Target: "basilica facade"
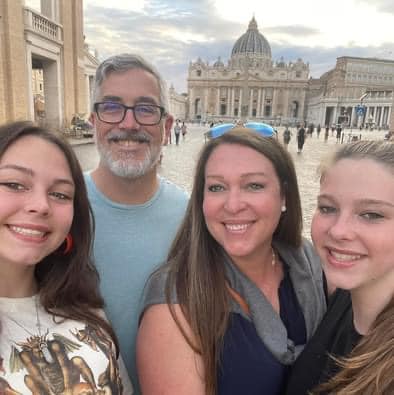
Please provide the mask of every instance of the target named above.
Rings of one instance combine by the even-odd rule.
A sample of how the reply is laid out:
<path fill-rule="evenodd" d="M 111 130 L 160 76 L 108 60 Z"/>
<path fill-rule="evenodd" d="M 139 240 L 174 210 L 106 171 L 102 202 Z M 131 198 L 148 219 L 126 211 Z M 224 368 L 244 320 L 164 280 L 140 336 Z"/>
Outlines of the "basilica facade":
<path fill-rule="evenodd" d="M 307 103 L 307 118 L 310 123 L 325 125 L 341 124 L 347 127 L 362 127 L 387 129 L 393 116 L 394 84 L 394 61 L 385 59 L 344 56 L 338 58 L 335 67 L 322 75 L 319 79 L 310 79 Z"/>
<path fill-rule="evenodd" d="M 211 65 L 199 59 L 189 65 L 188 76 L 189 120 L 214 121 L 233 121 L 238 119 L 259 120 L 277 124 L 286 122 L 291 123 L 297 123 L 303 120 L 307 114 L 305 105 L 307 96 L 309 75 L 309 65 L 301 59 L 287 63 L 281 59 L 275 62 L 272 58 L 270 45 L 265 37 L 259 31 L 254 16 L 249 24 L 247 31 L 236 41 L 232 49 L 231 56 L 226 65 L 220 58 Z"/>

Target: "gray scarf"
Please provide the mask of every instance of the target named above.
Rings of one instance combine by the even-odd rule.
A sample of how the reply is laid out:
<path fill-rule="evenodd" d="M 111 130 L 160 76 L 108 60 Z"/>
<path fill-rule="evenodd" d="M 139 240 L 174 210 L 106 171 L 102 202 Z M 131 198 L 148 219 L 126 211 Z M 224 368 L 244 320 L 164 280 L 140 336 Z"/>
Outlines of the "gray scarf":
<path fill-rule="evenodd" d="M 249 307 L 250 317 L 246 314 L 236 302 L 232 300 L 232 311 L 242 314 L 246 318 L 252 321 L 261 340 L 272 354 L 283 364 L 288 365 L 292 364 L 303 349 L 303 345 L 296 346 L 292 340 L 288 338 L 286 328 L 279 316 L 257 286 L 244 275 L 230 259 L 226 257 L 225 262 L 226 275 L 230 286 L 245 300 Z M 305 319 L 308 340 L 316 329 L 326 310 L 326 305 L 323 286 L 323 280 L 320 260 L 314 251 L 311 243 L 305 240 L 302 246 L 298 249 L 287 246 L 277 242 L 273 242 L 273 246 L 283 261 L 288 267 L 290 278 Z"/>

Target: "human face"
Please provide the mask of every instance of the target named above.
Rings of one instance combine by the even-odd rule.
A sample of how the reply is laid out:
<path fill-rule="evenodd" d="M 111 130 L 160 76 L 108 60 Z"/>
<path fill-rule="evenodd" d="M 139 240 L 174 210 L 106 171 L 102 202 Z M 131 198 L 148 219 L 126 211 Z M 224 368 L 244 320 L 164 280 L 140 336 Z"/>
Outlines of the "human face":
<path fill-rule="evenodd" d="M 26 136 L 19 139 L 8 148 L 0 159 L 0 266 L 8 270 L 30 268 L 57 249 L 63 242 L 72 224 L 73 214 L 74 183 L 67 160 L 61 150 L 55 145 L 39 137 L 33 136 Z"/>
<path fill-rule="evenodd" d="M 394 275 L 394 175 L 388 168 L 370 159 L 342 159 L 332 166 L 323 177 L 318 198 L 318 206 L 312 221 L 312 238 L 319 254 L 322 258 L 324 270 L 328 280 L 334 286 L 348 290 L 361 289 L 371 286 L 375 289 L 388 289 L 393 293 Z"/>
<path fill-rule="evenodd" d="M 270 247 L 273 234 L 278 224 L 281 214 L 281 207 L 284 201 L 281 195 L 280 182 L 272 164 L 266 157 L 251 148 L 236 144 L 222 144 L 213 151 L 206 164 L 203 209 L 205 220 L 208 230 L 234 261 L 240 265 L 245 261 L 255 260 L 259 262 Z"/>
<path fill-rule="evenodd" d="M 158 162 L 160 156 L 164 130 L 171 127 L 172 118 L 165 116 L 159 124 L 151 126 L 142 126 L 137 123 L 131 110 L 128 110 L 123 121 L 116 124 L 109 124 L 99 120 L 96 113 L 92 113 L 90 119 L 96 130 L 96 141 L 101 161 L 100 165 L 109 168 L 111 172 L 120 177 L 137 178 L 142 176 L 153 169 Z M 122 72 L 112 72 L 102 83 L 99 96 L 96 101 L 100 102 L 107 101 L 118 102 L 128 106 L 133 106 L 137 104 L 153 104 L 160 105 L 160 90 L 157 80 L 153 75 L 142 69 L 132 69 Z"/>

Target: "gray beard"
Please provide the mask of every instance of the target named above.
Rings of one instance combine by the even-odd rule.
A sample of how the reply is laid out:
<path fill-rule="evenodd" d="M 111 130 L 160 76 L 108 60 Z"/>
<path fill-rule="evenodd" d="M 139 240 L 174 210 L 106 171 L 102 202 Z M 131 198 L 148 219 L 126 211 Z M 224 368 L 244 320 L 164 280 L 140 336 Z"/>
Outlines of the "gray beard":
<path fill-rule="evenodd" d="M 143 160 L 138 161 L 134 159 L 132 154 L 121 158 L 114 159 L 110 150 L 103 149 L 102 145 L 97 145 L 98 150 L 101 161 L 106 164 L 112 173 L 119 177 L 131 179 L 136 179 L 142 177 L 156 166 L 160 158 L 161 150 L 161 146 L 157 147 L 149 147 Z"/>

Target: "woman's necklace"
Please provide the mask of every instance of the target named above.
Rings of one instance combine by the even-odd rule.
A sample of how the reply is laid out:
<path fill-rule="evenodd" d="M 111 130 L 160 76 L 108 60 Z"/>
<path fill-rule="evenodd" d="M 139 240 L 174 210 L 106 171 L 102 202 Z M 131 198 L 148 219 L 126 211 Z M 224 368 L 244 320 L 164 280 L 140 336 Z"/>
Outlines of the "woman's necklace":
<path fill-rule="evenodd" d="M 276 255 L 274 250 L 272 246 L 271 245 L 272 256 L 271 265 L 274 266 L 275 266 L 276 262 Z"/>
<path fill-rule="evenodd" d="M 39 297 L 35 296 L 34 302 L 35 306 L 36 324 L 38 335 L 34 333 L 23 325 L 18 321 L 8 314 L 7 313 L 3 314 L 11 321 L 31 336 L 27 339 L 27 343 L 32 347 L 38 347 L 39 351 L 41 351 L 44 357 L 48 362 L 53 361 L 52 357 L 49 351 L 46 337 L 48 334 L 48 330 L 43 336 L 41 329 L 42 328 L 39 314 L 39 310 L 38 301 Z"/>

